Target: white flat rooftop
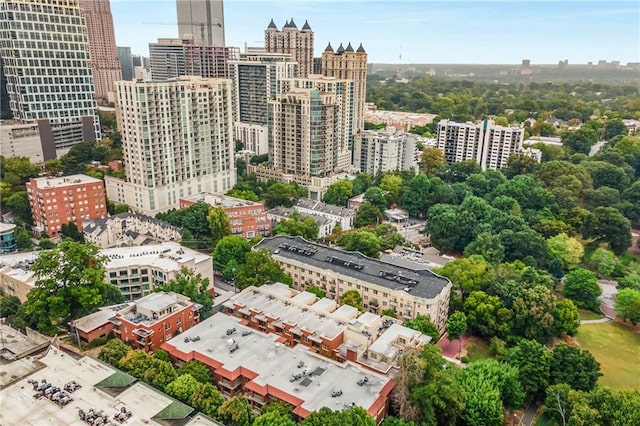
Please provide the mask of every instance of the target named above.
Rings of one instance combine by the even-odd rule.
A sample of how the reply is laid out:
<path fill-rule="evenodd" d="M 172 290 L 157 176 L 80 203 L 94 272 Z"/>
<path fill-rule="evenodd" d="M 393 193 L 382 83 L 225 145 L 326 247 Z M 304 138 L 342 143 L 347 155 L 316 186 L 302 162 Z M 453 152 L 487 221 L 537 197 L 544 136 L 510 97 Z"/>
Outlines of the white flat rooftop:
<path fill-rule="evenodd" d="M 79 184 L 94 183 L 99 183 L 103 185 L 103 181 L 86 175 L 80 174 L 67 176 L 50 178 L 49 177 L 33 179 L 36 184 L 37 188 L 53 188 L 77 185 Z"/>
<path fill-rule="evenodd" d="M 133 264 L 153 266 L 166 271 L 179 270 L 183 264 L 193 261 L 199 263 L 210 258 L 210 256 L 182 246 L 175 242 L 164 242 L 164 243 L 148 246 L 140 246 L 109 248 L 101 250 L 100 254 L 107 257 L 106 268 L 108 270 L 123 268 Z"/>

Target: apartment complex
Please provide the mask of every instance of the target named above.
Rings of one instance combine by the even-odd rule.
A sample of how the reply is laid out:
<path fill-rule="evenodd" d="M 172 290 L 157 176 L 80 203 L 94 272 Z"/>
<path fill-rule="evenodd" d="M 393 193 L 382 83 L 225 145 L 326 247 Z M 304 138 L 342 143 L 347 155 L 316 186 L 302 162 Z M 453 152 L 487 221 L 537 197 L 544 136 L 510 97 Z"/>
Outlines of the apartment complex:
<path fill-rule="evenodd" d="M 468 160 L 475 160 L 483 170 L 492 169 L 499 169 L 506 166 L 509 156 L 523 150 L 524 129 L 520 127 L 507 127 L 496 125 L 494 121 L 486 119 L 478 123 L 458 123 L 447 120 L 442 120 L 438 123 L 437 138 L 437 147 L 443 151 L 448 164 Z"/>
<path fill-rule="evenodd" d="M 399 320 L 381 316 L 368 312 L 361 312 L 349 305 L 338 305 L 334 299 L 320 298 L 306 291 L 298 292 L 281 283 L 276 283 L 255 288 L 251 287 L 233 296 L 223 304 L 224 311 L 243 320 L 246 325 L 264 332 L 278 334 L 285 346 L 292 347 L 299 345 L 306 347 L 310 351 L 341 362 L 352 361 L 384 374 L 393 376 L 398 369 L 401 354 L 407 350 L 419 348 L 428 343 L 431 338 L 401 325 Z"/>
<path fill-rule="evenodd" d="M 312 76 L 304 79 L 282 79 L 282 93 L 269 102 L 270 126 L 270 167 L 283 173 L 307 176 L 326 177 L 350 168 L 351 160 L 350 142 L 353 126 L 353 81 L 317 76 Z"/>
<path fill-rule="evenodd" d="M 250 150 L 256 155 L 268 154 L 268 100 L 274 98 L 281 91 L 280 84 L 282 79 L 295 77 L 297 70 L 297 63 L 292 60 L 290 55 L 286 54 L 259 52 L 261 53 L 247 53 L 241 54 L 239 60 L 229 61 L 229 70 L 234 89 L 235 137 L 243 143 L 245 150 Z"/>
<path fill-rule="evenodd" d="M 338 223 L 343 231 L 353 230 L 356 211 L 352 209 L 333 205 L 305 198 L 299 198 L 294 205 L 293 209 L 299 212 L 323 217 L 333 223 L 332 230 Z"/>
<path fill-rule="evenodd" d="M 83 234 L 86 242 L 92 243 L 101 248 L 108 248 L 125 245 L 133 246 L 131 245 L 139 246 L 171 241 L 180 242 L 182 238 L 182 229 L 174 226 L 167 222 L 147 216 L 133 213 L 122 213 L 101 219 L 83 221 Z"/>
<path fill-rule="evenodd" d="M 301 219 L 308 217 L 314 220 L 318 226 L 318 233 L 317 238 L 324 238 L 331 234 L 335 226 L 335 222 L 330 221 L 324 217 L 312 214 L 298 212 L 292 208 L 281 206 L 277 206 L 267 211 L 267 215 L 273 226 L 275 228 L 279 222 L 289 219 L 296 213 Z"/>
<path fill-rule="evenodd" d="M 181 37 L 185 35 L 192 35 L 196 44 L 210 46 L 225 46 L 225 36 L 224 15 L 223 0 L 176 0 L 178 27 L 178 35 Z"/>
<path fill-rule="evenodd" d="M 304 290 L 312 284 L 326 292 L 327 297 L 339 301 L 342 294 L 350 290 L 357 290 L 362 297 L 364 310 L 377 314 L 388 309 L 394 310 L 400 319 L 411 319 L 419 315 L 427 315 L 442 331 L 446 324 L 451 286 L 451 281 L 428 270 L 414 270 L 367 257 L 357 252 L 349 252 L 309 242 L 300 237 L 277 236 L 264 239 L 253 249 L 267 249 L 272 253 L 273 257 L 293 279 L 294 287 L 298 290 Z"/>
<path fill-rule="evenodd" d="M 335 52 L 329 42 L 322 55 L 321 66 L 322 75 L 335 78 L 352 80 L 354 84 L 353 99 L 354 97 L 353 120 L 353 132 L 356 133 L 364 130 L 364 116 L 366 93 L 367 59 L 367 54 L 361 43 L 355 51 L 349 42 L 346 48 L 341 44 Z"/>
<path fill-rule="evenodd" d="M 232 235 L 238 235 L 244 238 L 249 239 L 259 236 L 266 236 L 271 235 L 272 226 L 270 221 L 267 216 L 263 202 L 254 202 L 224 195 L 220 195 L 207 193 L 203 193 L 190 197 L 179 199 L 179 208 L 186 208 L 200 201 L 204 202 L 213 207 L 221 207 L 229 217 Z"/>
<path fill-rule="evenodd" d="M 300 420 L 323 407 L 342 408 L 360 406 L 376 419 L 378 423 L 382 421 L 388 411 L 389 395 L 395 383 L 393 379 L 350 361 L 342 363 L 313 352 L 303 344 L 291 348 L 285 345 L 281 336 L 274 334 L 267 334 L 246 325 L 246 320 L 218 313 L 161 346 L 175 362 L 181 363 L 196 359 L 211 367 L 214 383 L 226 397 L 242 394 L 246 397 L 253 408 L 259 410 L 269 402 L 283 402 L 291 405 L 295 416 Z"/>
<path fill-rule="evenodd" d="M 113 100 L 113 94 L 115 90 L 115 82 L 123 78 L 115 41 L 115 35 L 110 5 L 110 0 L 80 0 L 80 4 L 87 28 L 87 36 L 89 53 L 96 99 L 103 102 Z"/>
<path fill-rule="evenodd" d="M 30 179 L 25 185 L 27 191 L 33 219 L 35 232 L 39 234 L 45 233 L 55 239 L 60 233 L 62 225 L 74 222 L 81 231 L 83 220 L 103 218 L 107 217 L 107 210 L 104 184 L 102 180 L 83 175 L 72 175 L 67 177 Z"/>
<path fill-rule="evenodd" d="M 265 31 L 264 40 L 265 49 L 269 53 L 274 53 L 289 54 L 298 65 L 297 77 L 305 78 L 313 74 L 314 68 L 314 59 L 313 55 L 314 41 L 314 33 L 306 20 L 301 30 L 299 30 L 292 17 L 291 21 L 287 21 L 280 31 L 272 19 Z"/>
<path fill-rule="evenodd" d="M 14 119 L 23 122 L 38 122 L 43 145 L 47 147 L 45 160 L 55 157 L 55 150 L 66 148 L 80 142 L 101 139 L 100 125 L 96 112 L 95 90 L 92 79 L 85 21 L 78 0 L 1 0 L 0 5 L 0 21 L 3 25 L 0 31 L 0 48 L 10 108 Z"/>
<path fill-rule="evenodd" d="M 151 216 L 178 206 L 180 198 L 205 192 L 218 193 L 226 192 L 234 186 L 236 181 L 230 79 L 207 79 L 199 77 L 183 77 L 178 79 L 160 82 L 122 81 L 117 84 L 117 103 L 119 128 L 122 134 L 124 155 L 126 167 L 126 181 L 110 177 L 105 178 L 109 199 L 129 205 L 133 211 Z"/>
<path fill-rule="evenodd" d="M 149 43 L 150 61 L 150 69 L 153 80 L 159 81 L 171 79 L 188 75 L 210 78 L 229 78 L 228 62 L 233 60 L 237 60 L 239 55 L 239 48 L 231 47 L 197 44 L 192 35 L 185 35 L 180 38 L 159 38 L 156 43 Z"/>
<path fill-rule="evenodd" d="M 153 292 L 154 288 L 162 285 L 175 278 L 176 274 L 184 268 L 190 270 L 209 280 L 209 287 L 213 288 L 214 278 L 212 261 L 210 256 L 182 246 L 175 242 L 166 242 L 158 244 L 145 246 L 108 248 L 99 253 L 107 258 L 105 266 L 107 278 L 110 283 L 118 287 L 126 300 L 133 300 Z"/>
<path fill-rule="evenodd" d="M 405 171 L 413 169 L 417 169 L 416 152 L 416 143 L 419 136 L 398 131 L 393 127 L 389 127 L 383 131 L 364 131 L 354 137 L 354 145 L 353 150 L 354 166 L 358 167 L 360 171 L 375 175 L 380 172 L 384 172 L 398 170 Z"/>

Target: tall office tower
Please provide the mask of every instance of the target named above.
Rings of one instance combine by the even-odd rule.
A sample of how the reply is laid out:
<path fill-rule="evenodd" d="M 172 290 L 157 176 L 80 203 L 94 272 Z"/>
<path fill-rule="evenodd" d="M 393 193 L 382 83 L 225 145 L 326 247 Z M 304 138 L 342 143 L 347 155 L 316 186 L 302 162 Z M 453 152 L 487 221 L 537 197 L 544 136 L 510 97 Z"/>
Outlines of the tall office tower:
<path fill-rule="evenodd" d="M 257 155 L 268 154 L 267 130 L 268 118 L 268 99 L 274 99 L 279 92 L 282 79 L 295 77 L 297 69 L 297 63 L 293 62 L 290 55 L 270 53 L 247 53 L 241 54 L 239 60 L 229 62 L 230 77 L 233 81 L 234 93 L 234 107 L 235 137 L 243 143 L 245 149 L 252 151 Z"/>
<path fill-rule="evenodd" d="M 129 80 L 133 79 L 134 72 L 133 71 L 133 60 L 130 47 L 125 47 L 117 46 L 117 51 L 120 63 L 121 68 L 122 80 Z"/>
<path fill-rule="evenodd" d="M 121 131 L 126 169 L 126 181 L 110 177 L 105 178 L 108 198 L 129 205 L 134 211 L 148 215 L 178 207 L 180 198 L 204 192 L 223 193 L 232 188 L 236 180 L 232 115 L 231 81 L 227 79 L 207 79 L 199 77 L 182 77 L 178 79 L 158 82 L 150 81 L 121 81 L 117 83 L 116 107 L 118 111 L 118 127 Z"/>
<path fill-rule="evenodd" d="M 102 102 L 109 101 L 110 93 L 112 101 L 115 88 L 115 82 L 122 79 L 121 67 L 116 47 L 113 20 L 109 0 L 80 0 L 80 4 L 87 28 L 88 46 L 90 57 L 90 65 L 92 70 L 96 99 Z"/>
<path fill-rule="evenodd" d="M 301 30 L 298 29 L 292 18 L 291 21 L 287 21 L 280 32 L 272 19 L 265 32 L 265 47 L 267 52 L 272 53 L 277 53 L 290 54 L 298 64 L 298 72 L 297 77 L 306 77 L 313 74 L 314 64 L 313 51 L 314 33 L 306 20 Z"/>
<path fill-rule="evenodd" d="M 282 81 L 282 93 L 269 102 L 270 121 L 269 126 L 270 156 L 269 161 L 272 168 L 287 174 L 322 177 L 329 176 L 339 171 L 347 170 L 351 162 L 351 153 L 348 142 L 350 138 L 352 125 L 351 121 L 353 106 L 353 82 L 349 80 L 342 80 L 317 76 L 301 79 L 286 79 Z"/>
<path fill-rule="evenodd" d="M 366 97 L 367 55 L 365 50 L 361 44 L 355 52 L 350 42 L 345 49 L 341 43 L 335 52 L 329 43 L 322 55 L 322 62 L 321 71 L 324 76 L 353 80 L 355 84 L 354 95 L 354 133 L 364 130 L 364 108 Z"/>
<path fill-rule="evenodd" d="M 7 82 L 6 86 L 13 118 L 21 122 L 37 122 L 42 140 L 48 152 L 68 148 L 79 142 L 95 140 L 101 137 L 88 51 L 86 29 L 78 0 L 0 0 L 0 50 Z"/>
<path fill-rule="evenodd" d="M 225 46 L 224 21 L 224 15 L 223 0 L 176 0 L 177 9 L 178 29 L 179 38 L 189 34 L 193 36 L 196 45 L 215 46 Z"/>
<path fill-rule="evenodd" d="M 150 59 L 150 69 L 153 80 L 165 80 L 187 75 L 191 75 L 209 78 L 228 78 L 229 71 L 228 66 L 228 61 L 238 59 L 239 49 L 235 47 L 200 45 L 194 44 L 193 36 L 187 35 L 180 38 L 161 38 L 155 43 L 149 43 Z"/>
<path fill-rule="evenodd" d="M 437 147 L 443 151 L 448 164 L 468 160 L 475 160 L 483 170 L 490 169 L 499 169 L 505 166 L 510 155 L 521 152 L 524 135 L 524 129 L 520 127 L 505 127 L 497 125 L 491 120 L 486 119 L 478 123 L 457 123 L 442 119 L 438 124 L 437 139 Z"/>
<path fill-rule="evenodd" d="M 9 97 L 6 86 L 7 86 L 7 81 L 6 77 L 4 73 L 4 68 L 2 58 L 0 55 L 0 119 L 12 119 L 12 114 L 9 102 Z"/>
<path fill-rule="evenodd" d="M 395 127 L 389 127 L 383 131 L 363 131 L 354 137 L 354 143 L 353 152 L 354 164 L 361 171 L 375 176 L 378 172 L 385 172 L 398 170 L 407 171 L 413 168 L 417 168 L 416 154 L 415 150 L 418 137 L 417 135 L 397 131 Z"/>

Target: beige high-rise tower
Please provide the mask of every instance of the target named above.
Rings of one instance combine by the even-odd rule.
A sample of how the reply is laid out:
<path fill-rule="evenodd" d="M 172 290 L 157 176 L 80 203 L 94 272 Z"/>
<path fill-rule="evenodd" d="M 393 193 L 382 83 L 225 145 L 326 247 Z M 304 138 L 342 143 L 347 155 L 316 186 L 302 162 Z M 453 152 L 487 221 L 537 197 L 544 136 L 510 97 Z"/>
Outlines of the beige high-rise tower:
<path fill-rule="evenodd" d="M 314 33 L 306 20 L 301 30 L 298 29 L 292 18 L 291 21 L 287 21 L 280 32 L 272 19 L 265 32 L 265 48 L 268 53 L 275 53 L 288 54 L 292 55 L 294 61 L 298 63 L 298 72 L 297 77 L 304 78 L 313 73 L 313 63 L 314 65 L 313 51 Z"/>
<path fill-rule="evenodd" d="M 194 44 L 205 46 L 225 46 L 224 13 L 223 0 L 177 0 L 176 5 L 178 24 L 178 36 L 181 38 L 187 35 L 193 35 Z"/>
<path fill-rule="evenodd" d="M 116 45 L 112 14 L 109 0 L 80 0 L 80 4 L 87 28 L 88 48 L 90 55 L 90 65 L 92 70 L 95 89 L 95 96 L 98 101 L 104 102 L 108 100 L 108 94 L 115 92 L 115 82 L 122 79 L 122 73 Z"/>
<path fill-rule="evenodd" d="M 329 43 L 322 55 L 322 75 L 329 77 L 335 77 L 339 79 L 346 79 L 354 81 L 354 109 L 353 126 L 354 134 L 364 130 L 364 107 L 366 96 L 367 54 L 361 43 L 355 52 L 350 42 L 345 49 L 341 43 L 335 52 Z"/>

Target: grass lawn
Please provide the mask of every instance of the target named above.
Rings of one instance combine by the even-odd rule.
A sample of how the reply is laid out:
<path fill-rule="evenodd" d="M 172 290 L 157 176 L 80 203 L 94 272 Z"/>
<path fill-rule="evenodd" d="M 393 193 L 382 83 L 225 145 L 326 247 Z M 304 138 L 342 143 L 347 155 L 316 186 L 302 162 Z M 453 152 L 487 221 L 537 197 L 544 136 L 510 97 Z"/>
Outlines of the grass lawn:
<path fill-rule="evenodd" d="M 604 314 L 600 313 L 597 313 L 589 310 L 583 309 L 578 309 L 580 318 L 580 320 L 595 320 L 599 319 L 604 318 Z"/>
<path fill-rule="evenodd" d="M 472 362 L 481 360 L 491 358 L 489 353 L 488 344 L 483 340 L 474 336 L 469 338 L 469 339 L 465 346 L 465 349 L 470 360 Z"/>
<path fill-rule="evenodd" d="M 549 426 L 553 424 L 552 421 L 545 416 L 543 415 L 536 420 L 535 425 L 536 426 Z"/>
<path fill-rule="evenodd" d="M 599 384 L 618 389 L 640 389 L 640 374 L 638 374 L 638 365 L 640 365 L 640 334 L 635 332 L 632 328 L 618 323 L 613 322 L 600 324 L 583 324 L 579 328 L 576 338 L 581 348 L 588 349 L 600 364 L 603 375 L 599 380 Z"/>

